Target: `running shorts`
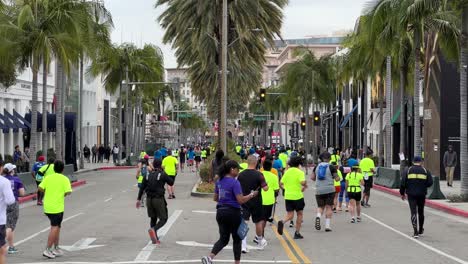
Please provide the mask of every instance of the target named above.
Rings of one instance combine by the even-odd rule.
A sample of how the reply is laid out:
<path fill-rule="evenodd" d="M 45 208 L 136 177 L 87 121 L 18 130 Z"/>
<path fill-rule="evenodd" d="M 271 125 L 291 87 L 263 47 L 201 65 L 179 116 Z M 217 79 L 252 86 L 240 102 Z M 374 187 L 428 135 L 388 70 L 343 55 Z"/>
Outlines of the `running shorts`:
<path fill-rule="evenodd" d="M 341 186 L 335 186 L 335 193 L 340 193 L 341 191 Z"/>
<path fill-rule="evenodd" d="M 305 203 L 304 198 L 302 198 L 298 200 L 285 200 L 286 211 L 288 212 L 299 211 L 303 211 L 304 207 L 305 207 Z"/>
<path fill-rule="evenodd" d="M 9 229 L 15 230 L 19 216 L 19 204 L 20 203 L 16 202 L 14 204 L 7 206 L 7 219 L 6 228 L 11 228 Z"/>
<path fill-rule="evenodd" d="M 1 247 L 5 246 L 6 242 L 6 226 L 4 225 L 0 225 L 0 247 Z"/>
<path fill-rule="evenodd" d="M 262 207 L 261 203 L 256 203 L 254 204 L 248 204 L 250 205 L 244 204 L 242 206 L 242 217 L 247 221 L 251 218 L 254 223 L 257 223 L 263 220 L 264 220 L 263 205 Z"/>
<path fill-rule="evenodd" d="M 146 201 L 147 205 L 147 209 L 148 217 L 153 218 L 164 219 L 168 220 L 168 216 L 167 203 L 164 197 L 148 197 Z"/>
<path fill-rule="evenodd" d="M 46 215 L 49 219 L 50 221 L 50 225 L 54 227 L 59 226 L 57 227 L 61 227 L 61 224 L 63 220 L 63 214 L 65 213 L 61 212 L 63 213 L 51 214 L 46 213 Z"/>
<path fill-rule="evenodd" d="M 272 216 L 273 210 L 273 206 L 275 205 L 263 205 L 263 213 L 264 217 L 263 220 L 268 221 Z"/>
<path fill-rule="evenodd" d="M 364 180 L 365 184 L 364 182 L 364 193 L 366 194 L 370 194 L 370 189 L 373 188 L 373 176 L 372 176 L 367 179 L 369 180 Z"/>
<path fill-rule="evenodd" d="M 323 207 L 327 205 L 332 206 L 334 205 L 334 199 L 335 193 L 327 193 L 329 194 L 316 195 L 316 200 L 318 208 L 319 207 Z"/>
<path fill-rule="evenodd" d="M 360 202 L 361 200 L 361 196 L 362 196 L 361 192 L 350 192 L 349 191 L 348 196 L 351 201 L 352 199 L 356 201 L 356 202 Z"/>

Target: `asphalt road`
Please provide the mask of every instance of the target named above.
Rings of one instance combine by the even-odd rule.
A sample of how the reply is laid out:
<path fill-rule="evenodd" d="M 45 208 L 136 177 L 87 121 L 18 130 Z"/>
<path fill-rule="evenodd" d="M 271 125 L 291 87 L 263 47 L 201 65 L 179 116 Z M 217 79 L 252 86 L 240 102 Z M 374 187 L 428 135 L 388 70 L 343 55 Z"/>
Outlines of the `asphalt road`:
<path fill-rule="evenodd" d="M 137 190 L 134 170 L 117 170 L 87 173 L 80 175 L 80 179 L 86 179 L 88 183 L 76 189 L 66 201 L 65 221 L 62 228 L 61 241 L 62 247 L 68 249 L 65 256 L 50 261 L 42 257 L 48 234 L 48 220 L 42 213 L 42 208 L 30 203 L 22 205 L 16 236 L 18 254 L 7 256 L 8 263 L 193 263 L 200 263 L 201 256 L 207 255 L 212 245 L 218 238 L 218 231 L 215 219 L 215 203 L 208 198 L 194 198 L 189 195 L 197 176 L 187 173 L 179 175 L 176 182 L 176 200 L 168 200 L 169 212 L 169 221 L 160 233 L 164 235 L 159 246 L 150 245 L 147 233 L 149 222 L 144 208 L 139 210 L 135 208 Z M 281 237 L 276 234 L 274 226 L 267 226 L 266 237 L 269 244 L 262 252 L 249 243 L 252 247 L 249 253 L 242 256 L 242 263 L 319 263 L 323 264 L 336 263 L 359 264 L 394 263 L 399 262 L 419 264 L 438 263 L 468 263 L 468 219 L 459 218 L 429 209 L 426 210 L 426 235 L 418 240 L 411 238 L 412 231 L 408 207 L 406 203 L 394 197 L 374 191 L 371 197 L 371 208 L 364 209 L 363 222 L 358 224 L 349 224 L 349 216 L 343 212 L 335 214 L 332 223 L 333 232 L 316 231 L 314 227 L 315 207 L 314 188 L 309 188 L 306 192 L 306 208 L 302 233 L 305 238 L 301 240 L 292 240 L 293 229 L 285 226 L 287 233 Z M 231 249 L 224 249 L 218 257 L 216 263 L 232 263 L 233 255 Z M 280 218 L 284 215 L 284 202 L 280 198 L 276 216 Z M 254 232 L 249 232 L 249 241 L 253 240 Z"/>

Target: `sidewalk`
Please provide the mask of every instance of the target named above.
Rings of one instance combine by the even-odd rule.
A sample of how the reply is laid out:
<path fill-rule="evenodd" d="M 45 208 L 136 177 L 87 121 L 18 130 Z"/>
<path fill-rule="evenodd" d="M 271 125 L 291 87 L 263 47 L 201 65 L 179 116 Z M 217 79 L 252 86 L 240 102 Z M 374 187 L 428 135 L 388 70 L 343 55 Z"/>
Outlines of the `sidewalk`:
<path fill-rule="evenodd" d="M 124 169 L 135 168 L 132 166 L 115 166 L 113 162 L 112 161 L 108 163 L 106 161 L 102 163 L 89 163 L 85 162 L 84 165 L 84 169 L 80 169 L 74 173 L 78 174 L 83 173 L 84 173 L 92 171 L 103 170 L 120 169 Z"/>

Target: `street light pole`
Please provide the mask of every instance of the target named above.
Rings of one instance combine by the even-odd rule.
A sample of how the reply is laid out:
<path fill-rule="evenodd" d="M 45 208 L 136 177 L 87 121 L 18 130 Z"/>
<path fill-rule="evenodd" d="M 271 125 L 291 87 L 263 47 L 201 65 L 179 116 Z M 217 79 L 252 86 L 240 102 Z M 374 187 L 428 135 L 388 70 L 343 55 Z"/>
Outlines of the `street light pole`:
<path fill-rule="evenodd" d="M 227 125 L 227 52 L 228 30 L 228 7 L 227 0 L 223 0 L 222 23 L 222 60 L 221 83 L 221 118 L 220 122 L 219 133 L 221 144 L 220 148 L 227 154 L 227 137 L 226 133 Z"/>

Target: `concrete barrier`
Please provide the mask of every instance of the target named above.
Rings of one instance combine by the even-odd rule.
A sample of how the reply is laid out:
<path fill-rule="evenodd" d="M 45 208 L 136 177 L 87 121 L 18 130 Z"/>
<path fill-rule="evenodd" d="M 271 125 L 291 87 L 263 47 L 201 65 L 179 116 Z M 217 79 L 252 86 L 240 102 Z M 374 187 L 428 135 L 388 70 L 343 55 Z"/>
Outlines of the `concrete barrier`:
<path fill-rule="evenodd" d="M 78 180 L 74 172 L 74 165 L 72 164 L 68 164 L 70 165 L 65 165 L 64 171 L 63 174 L 69 178 L 71 182 L 74 182 L 78 181 Z"/>
<path fill-rule="evenodd" d="M 400 171 L 398 170 L 387 168 L 379 167 L 375 176 L 374 181 L 375 184 L 383 186 L 394 189 L 399 189 L 401 185 L 401 182 Z"/>
<path fill-rule="evenodd" d="M 25 173 L 19 173 L 18 176 L 22 182 L 24 186 L 26 194 L 27 195 L 33 194 L 37 193 L 37 185 L 35 179 L 34 180 L 32 176 L 30 171 Z"/>
<path fill-rule="evenodd" d="M 427 199 L 446 199 L 445 195 L 442 192 L 440 186 L 440 177 L 436 176 L 433 176 L 433 184 L 429 189 L 428 187 L 428 192 L 426 196 Z"/>

